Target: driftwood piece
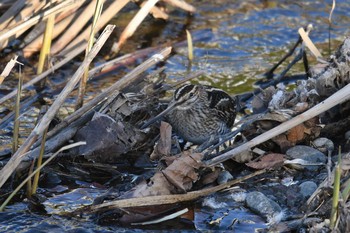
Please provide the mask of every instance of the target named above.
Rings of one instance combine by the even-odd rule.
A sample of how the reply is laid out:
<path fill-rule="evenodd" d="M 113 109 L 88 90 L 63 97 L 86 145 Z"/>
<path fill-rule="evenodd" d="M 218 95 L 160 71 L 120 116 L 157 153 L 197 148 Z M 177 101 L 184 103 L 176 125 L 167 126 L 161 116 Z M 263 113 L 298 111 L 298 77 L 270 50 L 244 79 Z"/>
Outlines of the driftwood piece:
<path fill-rule="evenodd" d="M 310 109 L 301 114 L 254 138 L 246 143 L 231 150 L 217 157 L 210 160 L 206 161 L 206 166 L 213 166 L 229 159 L 266 141 L 312 118 L 328 110 L 337 105 L 349 100 L 350 98 L 350 83 L 326 99 Z M 350 49 L 350 38 L 347 38 L 338 50 L 336 54 L 336 58 L 332 60 L 330 64 L 320 75 L 314 78 L 325 76 L 332 80 L 335 76 L 339 78 L 339 74 L 344 74 L 345 74 L 345 79 L 349 79 Z M 336 59 L 342 59 L 340 62 Z M 340 68 L 342 70 L 336 70 Z M 318 89 L 322 89 L 320 86 Z M 339 64 L 341 62 L 344 64 Z M 344 73 L 344 69 L 346 72 Z"/>
<path fill-rule="evenodd" d="M 81 78 L 83 73 L 90 63 L 100 50 L 107 39 L 112 32 L 115 26 L 107 26 L 104 32 L 97 41 L 92 49 L 82 64 L 78 69 L 59 96 L 57 98 L 51 106 L 50 108 L 38 125 L 34 129 L 28 137 L 24 143 L 18 150 L 11 158 L 10 160 L 3 168 L 0 172 L 0 188 L 2 186 L 24 158 L 27 152 L 41 134 L 42 134 L 56 114 L 58 110 L 67 97 Z"/>

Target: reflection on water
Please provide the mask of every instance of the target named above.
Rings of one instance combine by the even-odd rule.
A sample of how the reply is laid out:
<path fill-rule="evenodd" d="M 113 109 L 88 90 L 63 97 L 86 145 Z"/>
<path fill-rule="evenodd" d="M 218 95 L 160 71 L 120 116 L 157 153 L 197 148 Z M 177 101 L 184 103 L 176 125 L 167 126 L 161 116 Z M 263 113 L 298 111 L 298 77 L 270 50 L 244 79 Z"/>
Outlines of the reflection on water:
<path fill-rule="evenodd" d="M 280 58 L 297 39 L 297 31 L 299 27 L 312 23 L 314 28 L 310 36 L 325 57 L 328 57 L 328 27 L 327 23 L 331 1 L 322 0 L 318 1 L 311 0 L 297 1 L 256 1 L 209 0 L 197 1 L 188 1 L 197 7 L 197 12 L 193 17 L 185 19 L 184 13 L 178 10 L 172 13 L 173 22 L 157 27 L 157 23 L 153 21 L 149 30 L 153 32 L 150 37 L 151 42 L 141 44 L 154 45 L 163 43 L 167 38 L 181 36 L 185 34 L 183 29 L 187 27 L 192 32 L 202 32 L 207 34 L 203 40 L 194 43 L 195 48 L 194 52 L 195 60 L 192 66 L 192 70 L 205 70 L 206 76 L 194 81 L 222 88 L 233 94 L 241 93 L 252 89 L 252 83 L 258 78 L 275 62 Z M 28 212 L 26 204 L 18 203 L 9 207 L 6 212 L 0 214 L 0 231 L 5 232 L 61 232 L 65 231 L 78 232 L 114 232 L 118 229 L 99 227 L 93 220 L 78 218 L 65 218 L 54 215 L 48 216 L 42 216 Z M 336 48 L 345 36 L 349 36 L 350 32 L 349 24 L 350 20 L 350 2 L 345 0 L 338 0 L 333 16 L 332 43 L 332 49 Z M 187 52 L 184 48 L 177 50 L 177 53 L 166 62 L 166 72 L 170 78 L 177 79 L 182 77 L 187 72 L 188 62 L 186 58 Z M 104 85 L 98 81 L 92 84 L 93 88 Z M 137 44 L 140 38 L 136 35 L 131 43 Z M 297 68 L 293 72 L 303 71 Z M 111 79 L 107 82 L 115 81 Z"/>

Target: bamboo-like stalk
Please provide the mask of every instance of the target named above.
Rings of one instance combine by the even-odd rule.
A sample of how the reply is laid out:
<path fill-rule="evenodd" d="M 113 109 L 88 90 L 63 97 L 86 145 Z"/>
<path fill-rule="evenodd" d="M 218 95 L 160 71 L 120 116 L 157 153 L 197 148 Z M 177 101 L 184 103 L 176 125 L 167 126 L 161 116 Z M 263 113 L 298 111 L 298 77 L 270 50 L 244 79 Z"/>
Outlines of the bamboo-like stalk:
<path fill-rule="evenodd" d="M 93 45 L 96 25 L 101 14 L 103 6 L 103 1 L 101 0 L 97 0 L 93 17 L 93 21 L 91 26 L 91 30 L 86 51 L 86 56 L 87 56 L 91 49 Z M 86 67 L 84 74 L 80 82 L 78 93 L 77 102 L 75 108 L 76 109 L 78 109 L 83 105 L 85 92 L 86 91 L 86 87 L 89 71 L 89 67 Z"/>
<path fill-rule="evenodd" d="M 333 188 L 332 207 L 331 211 L 330 222 L 330 229 L 333 230 L 335 226 L 338 215 L 338 208 L 339 198 L 340 188 L 341 170 L 341 153 L 339 149 L 338 162 L 338 163 L 335 167 L 334 183 Z"/>
<path fill-rule="evenodd" d="M 46 28 L 43 39 L 43 45 L 41 49 L 38 65 L 37 72 L 38 75 L 42 73 L 44 68 L 45 62 L 50 52 L 51 43 L 54 25 L 55 19 L 55 15 L 50 15 L 47 20 Z"/>
<path fill-rule="evenodd" d="M 48 159 L 39 167 L 24 180 L 23 180 L 21 184 L 16 187 L 16 188 L 2 204 L 0 207 L 0 212 L 4 211 L 4 209 L 9 202 L 24 185 L 41 169 L 45 166 L 51 161 L 61 152 L 78 146 L 84 145 L 87 143 L 83 142 L 77 142 L 64 147 L 63 147 L 55 153 Z"/>
<path fill-rule="evenodd" d="M 19 130 L 20 122 L 19 118 L 20 114 L 20 101 L 22 90 L 23 79 L 21 71 L 21 66 L 19 66 L 19 76 L 16 102 L 15 107 L 15 116 L 13 133 L 13 137 L 12 152 L 14 155 L 16 151 L 17 151 L 19 143 Z"/>
<path fill-rule="evenodd" d="M 0 189 L 6 181 L 23 159 L 26 153 L 34 143 L 37 139 L 44 131 L 48 126 L 67 97 L 77 84 L 85 69 L 91 62 L 100 50 L 102 46 L 106 41 L 109 36 L 112 32 L 115 26 L 108 25 L 95 44 L 89 55 L 85 58 L 83 62 L 57 98 L 46 113 L 43 118 L 40 122 L 33 130 L 26 140 L 16 153 L 12 156 L 8 163 L 0 170 Z"/>
<path fill-rule="evenodd" d="M 47 136 L 48 126 L 44 131 L 41 143 L 40 153 L 37 162 L 37 168 L 39 168 L 41 167 L 44 153 L 45 151 L 45 145 Z M 31 195 L 35 194 L 37 190 L 40 174 L 40 169 L 35 173 L 31 190 Z"/>

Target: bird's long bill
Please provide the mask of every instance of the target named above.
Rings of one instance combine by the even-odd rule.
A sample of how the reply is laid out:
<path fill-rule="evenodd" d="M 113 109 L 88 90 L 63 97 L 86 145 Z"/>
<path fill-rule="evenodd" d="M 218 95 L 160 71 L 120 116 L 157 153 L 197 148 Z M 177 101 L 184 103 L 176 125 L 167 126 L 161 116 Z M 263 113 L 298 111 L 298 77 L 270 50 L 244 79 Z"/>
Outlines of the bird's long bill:
<path fill-rule="evenodd" d="M 141 126 L 141 129 L 143 129 L 147 127 L 155 122 L 165 115 L 169 112 L 176 106 L 176 102 L 171 102 L 173 103 L 170 103 L 166 109 L 153 118 L 146 122 Z"/>

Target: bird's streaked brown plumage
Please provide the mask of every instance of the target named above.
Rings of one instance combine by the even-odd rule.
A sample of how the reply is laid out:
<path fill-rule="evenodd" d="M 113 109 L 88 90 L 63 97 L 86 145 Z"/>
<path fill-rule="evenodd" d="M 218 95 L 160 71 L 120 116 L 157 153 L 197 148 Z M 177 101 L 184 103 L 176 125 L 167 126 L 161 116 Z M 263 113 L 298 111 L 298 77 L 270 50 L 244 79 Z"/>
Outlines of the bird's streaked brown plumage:
<path fill-rule="evenodd" d="M 165 116 L 166 121 L 170 123 L 177 134 L 187 141 L 197 144 L 201 144 L 207 141 L 212 136 L 217 136 L 222 135 L 230 131 L 234 123 L 236 115 L 236 104 L 235 100 L 222 90 L 209 86 L 188 84 L 182 86 L 175 90 L 172 101 L 169 104 L 167 108 L 157 116 L 144 124 L 141 128 L 144 128 L 156 121 L 163 116 Z"/>

